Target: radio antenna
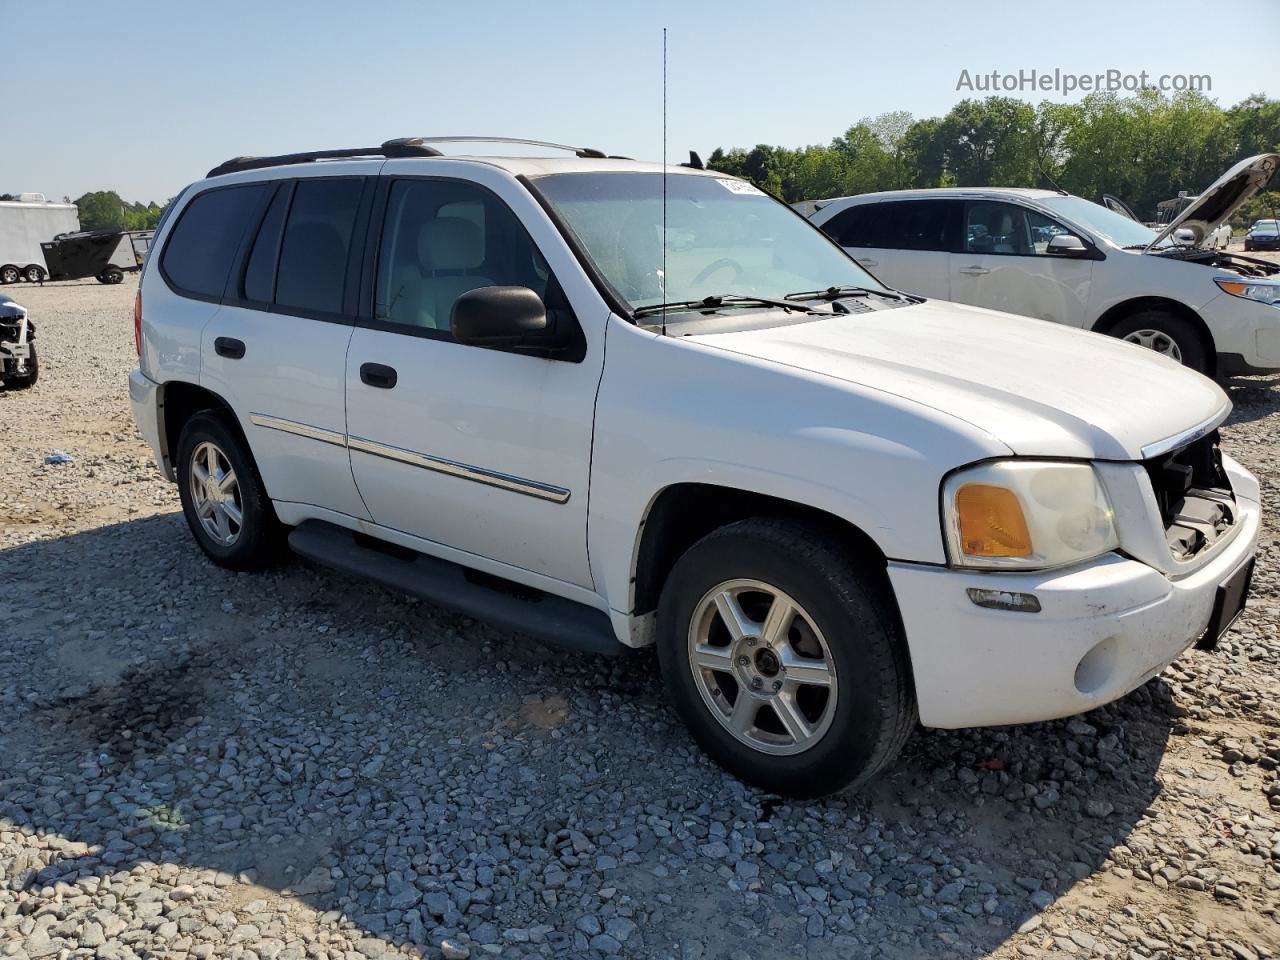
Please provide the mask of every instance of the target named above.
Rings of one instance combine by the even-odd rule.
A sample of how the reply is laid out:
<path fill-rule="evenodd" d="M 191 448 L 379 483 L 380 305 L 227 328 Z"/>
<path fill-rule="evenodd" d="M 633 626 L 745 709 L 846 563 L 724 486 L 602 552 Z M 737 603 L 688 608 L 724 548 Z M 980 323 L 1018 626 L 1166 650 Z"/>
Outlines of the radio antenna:
<path fill-rule="evenodd" d="M 662 334 L 666 336 L 666 322 L 668 295 L 667 272 L 667 110 L 667 28 L 664 26 L 662 36 L 662 211 L 662 272 L 661 293 L 663 305 L 662 318 Z"/>

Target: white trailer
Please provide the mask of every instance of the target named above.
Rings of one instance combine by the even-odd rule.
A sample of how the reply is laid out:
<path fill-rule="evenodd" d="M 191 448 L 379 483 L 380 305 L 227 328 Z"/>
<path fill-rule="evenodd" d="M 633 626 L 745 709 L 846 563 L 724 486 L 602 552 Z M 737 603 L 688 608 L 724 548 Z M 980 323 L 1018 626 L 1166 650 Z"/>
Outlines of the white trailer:
<path fill-rule="evenodd" d="M 37 282 L 49 275 L 40 244 L 61 234 L 76 232 L 80 228 L 77 209 L 74 204 L 50 202 L 38 196 L 22 195 L 22 199 L 15 201 L 0 201 L 0 284 L 14 283 L 21 279 Z"/>

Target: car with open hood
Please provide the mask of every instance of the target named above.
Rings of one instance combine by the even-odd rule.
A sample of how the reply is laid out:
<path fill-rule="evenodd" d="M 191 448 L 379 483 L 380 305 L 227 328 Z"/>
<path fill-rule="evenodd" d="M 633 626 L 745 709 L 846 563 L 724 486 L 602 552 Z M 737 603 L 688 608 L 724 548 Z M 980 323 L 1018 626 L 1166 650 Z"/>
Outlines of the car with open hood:
<path fill-rule="evenodd" d="M 1196 643 L 1212 648 L 1245 604 L 1260 523 L 1258 483 L 1217 444 L 1230 403 L 1216 383 L 1150 351 L 1075 329 L 889 289 L 804 218 L 744 181 L 699 168 L 638 162 L 579 147 L 563 158 L 442 154 L 445 142 L 419 138 L 363 148 L 227 161 L 171 202 L 144 267 L 134 312 L 139 364 L 128 382 L 136 422 L 179 493 L 191 535 L 214 563 L 242 571 L 270 564 L 280 547 L 546 642 L 602 654 L 655 645 L 669 698 L 705 751 L 744 780 L 792 796 L 816 796 L 865 779 L 888 764 L 915 728 L 1018 723 L 1072 715 L 1123 696 Z"/>
<path fill-rule="evenodd" d="M 1220 229 L 1237 209 L 1276 176 L 1280 154 L 1263 154 L 1238 162 L 1202 194 L 1189 198 L 1170 222 L 1155 230 L 1138 222 L 1121 205 L 1106 198 L 1101 205 L 1060 191 L 1004 188 L 953 188 L 885 192 L 815 202 L 811 219 L 886 285 L 923 296 L 996 309 L 1106 334 L 1158 351 L 1200 372 L 1221 377 L 1280 370 L 1280 264 L 1225 251 Z M 1261 249 L 1246 239 L 1246 250 Z"/>

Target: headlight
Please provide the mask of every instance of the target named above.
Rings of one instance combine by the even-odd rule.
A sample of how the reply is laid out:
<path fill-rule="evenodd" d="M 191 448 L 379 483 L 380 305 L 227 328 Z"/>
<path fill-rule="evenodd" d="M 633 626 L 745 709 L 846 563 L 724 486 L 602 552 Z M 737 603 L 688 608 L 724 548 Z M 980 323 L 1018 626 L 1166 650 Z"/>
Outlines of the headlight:
<path fill-rule="evenodd" d="M 1271 305 L 1280 305 L 1280 283 L 1269 281 L 1222 279 L 1214 279 L 1218 286 L 1225 292 L 1231 295 L 1260 302 Z"/>
<path fill-rule="evenodd" d="M 1112 508 L 1092 466 L 1084 463 L 1006 460 L 981 464 L 955 472 L 942 485 L 942 515 L 950 562 L 957 566 L 1002 569 L 1041 569 L 1078 563 L 1118 548 Z"/>

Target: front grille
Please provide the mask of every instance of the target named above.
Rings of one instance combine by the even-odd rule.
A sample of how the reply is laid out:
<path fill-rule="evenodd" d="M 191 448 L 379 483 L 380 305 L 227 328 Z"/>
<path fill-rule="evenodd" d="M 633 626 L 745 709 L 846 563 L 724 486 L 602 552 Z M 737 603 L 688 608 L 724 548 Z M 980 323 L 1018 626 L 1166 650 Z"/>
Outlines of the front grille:
<path fill-rule="evenodd" d="M 1230 531 L 1237 519 L 1235 499 L 1222 464 L 1218 431 L 1168 454 L 1142 462 L 1151 481 L 1171 554 L 1176 560 L 1185 561 L 1210 548 Z"/>

